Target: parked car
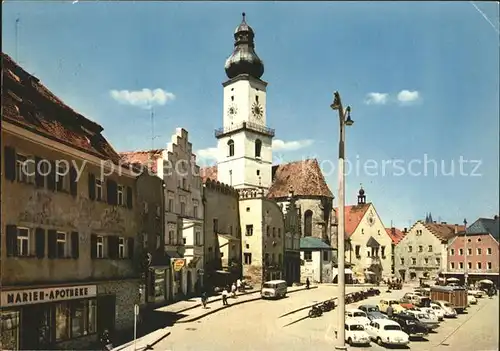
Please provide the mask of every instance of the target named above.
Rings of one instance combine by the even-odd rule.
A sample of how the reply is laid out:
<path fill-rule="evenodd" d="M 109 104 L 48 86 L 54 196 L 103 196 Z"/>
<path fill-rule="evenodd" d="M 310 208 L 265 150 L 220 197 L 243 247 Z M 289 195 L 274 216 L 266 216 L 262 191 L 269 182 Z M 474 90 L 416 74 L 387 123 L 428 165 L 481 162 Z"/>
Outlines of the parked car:
<path fill-rule="evenodd" d="M 429 330 L 426 325 L 421 322 L 412 315 L 404 313 L 393 315 L 390 319 L 396 321 L 401 327 L 404 332 L 410 336 L 414 336 L 423 337 L 429 333 Z"/>
<path fill-rule="evenodd" d="M 419 294 L 413 293 L 406 293 L 401 300 L 401 302 L 406 303 L 410 303 L 414 305 L 415 306 L 421 307 L 425 307 L 429 306 L 431 301 L 428 297 Z"/>
<path fill-rule="evenodd" d="M 438 321 L 442 321 L 444 318 L 444 312 L 442 309 L 438 308 L 439 309 L 434 309 L 431 307 L 421 307 L 417 309 L 425 313 L 436 316 L 436 317 Z"/>
<path fill-rule="evenodd" d="M 476 289 L 469 289 L 468 291 L 468 295 L 472 295 L 476 298 L 480 298 L 484 297 L 485 293 L 484 291 Z"/>
<path fill-rule="evenodd" d="M 440 317 L 440 315 L 443 315 L 441 316 L 446 317 L 446 312 L 440 305 L 433 303 L 430 304 L 432 305 L 428 308 L 431 308 L 438 317 L 439 319 Z"/>
<path fill-rule="evenodd" d="M 444 316 L 447 318 L 453 318 L 457 317 L 457 313 L 452 304 L 446 301 L 438 300 L 431 303 L 431 308 L 436 308 L 433 306 L 437 306 L 440 308 L 444 311 Z"/>
<path fill-rule="evenodd" d="M 468 301 L 468 304 L 471 305 L 477 304 L 477 300 L 474 295 L 473 295 L 469 293 L 467 297 Z"/>
<path fill-rule="evenodd" d="M 365 328 L 371 339 L 376 341 L 380 346 L 387 345 L 407 345 L 409 342 L 409 336 L 402 330 L 400 325 L 396 322 L 392 320 L 388 319 L 375 319 Z"/>
<path fill-rule="evenodd" d="M 365 326 L 361 324 L 355 319 L 347 318 L 345 322 L 345 340 L 350 346 L 357 345 L 370 345 L 370 337 L 366 331 Z"/>
<path fill-rule="evenodd" d="M 415 310 L 407 310 L 405 313 L 413 315 L 413 316 L 421 322 L 426 325 L 429 330 L 433 330 L 439 327 L 439 321 L 431 315 L 425 313 L 421 311 Z"/>
<path fill-rule="evenodd" d="M 350 309 L 346 309 L 345 314 L 346 318 L 350 318 L 357 321 L 358 323 L 362 325 L 366 325 L 370 324 L 370 319 L 368 319 L 367 314 L 363 311 L 359 309 L 349 308 Z"/>
<path fill-rule="evenodd" d="M 375 319 L 384 319 L 388 318 L 385 314 L 381 313 L 377 305 L 361 305 L 358 307 L 361 311 L 365 312 L 369 320 L 371 321 Z"/>
<path fill-rule="evenodd" d="M 399 313 L 405 310 L 405 308 L 401 306 L 399 301 L 395 299 L 381 299 L 378 305 L 379 309 L 382 313 L 387 313 L 387 308 L 391 305 L 393 309 L 393 313 Z"/>

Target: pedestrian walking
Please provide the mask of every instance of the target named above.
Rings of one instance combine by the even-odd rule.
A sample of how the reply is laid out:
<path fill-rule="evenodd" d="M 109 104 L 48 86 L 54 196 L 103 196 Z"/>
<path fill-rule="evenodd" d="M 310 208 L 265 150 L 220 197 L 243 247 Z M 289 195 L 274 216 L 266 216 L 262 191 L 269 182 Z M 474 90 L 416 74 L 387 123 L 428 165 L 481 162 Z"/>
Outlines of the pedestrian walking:
<path fill-rule="evenodd" d="M 393 313 L 393 309 L 392 305 L 389 305 L 387 309 L 387 315 L 388 317 L 392 317 Z"/>
<path fill-rule="evenodd" d="M 236 282 L 237 290 L 240 292 L 242 292 L 242 288 L 241 290 L 242 286 L 240 278 L 239 280 L 238 278 Z"/>
<path fill-rule="evenodd" d="M 222 293 L 222 297 L 223 305 L 228 305 L 228 301 L 227 301 L 229 293 L 228 294 L 228 289 L 225 287 Z"/>
<path fill-rule="evenodd" d="M 235 283 L 233 283 L 231 287 L 231 291 L 233 299 L 234 298 L 236 298 L 236 291 L 237 287 Z"/>
<path fill-rule="evenodd" d="M 201 300 L 204 310 L 205 309 L 207 308 L 207 304 L 208 300 L 207 293 L 205 291 L 202 293 Z"/>
<path fill-rule="evenodd" d="M 309 278 L 306 278 L 306 289 L 309 289 L 310 287 L 310 282 Z"/>

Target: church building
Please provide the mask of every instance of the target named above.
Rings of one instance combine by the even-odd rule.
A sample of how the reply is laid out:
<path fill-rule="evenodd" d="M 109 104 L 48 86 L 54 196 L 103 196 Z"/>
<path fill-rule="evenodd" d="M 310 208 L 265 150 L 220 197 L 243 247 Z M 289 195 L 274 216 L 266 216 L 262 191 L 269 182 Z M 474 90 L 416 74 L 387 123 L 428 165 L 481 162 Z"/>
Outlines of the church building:
<path fill-rule="evenodd" d="M 223 83 L 223 127 L 214 131 L 217 142 L 218 154 L 216 166 L 201 169 L 201 176 L 204 181 L 215 180 L 236 189 L 239 194 L 243 275 L 254 282 L 269 279 L 285 279 L 290 283 L 300 281 L 300 236 L 312 236 L 331 243 L 332 237 L 330 230 L 333 195 L 327 185 L 317 160 L 313 159 L 277 165 L 272 165 L 272 140 L 276 132 L 268 126 L 266 99 L 268 83 L 261 79 L 264 73 L 264 64 L 255 52 L 254 31 L 247 23 L 243 13 L 243 20 L 234 33 L 235 40 L 233 54 L 226 60 L 225 69 L 228 80 Z"/>

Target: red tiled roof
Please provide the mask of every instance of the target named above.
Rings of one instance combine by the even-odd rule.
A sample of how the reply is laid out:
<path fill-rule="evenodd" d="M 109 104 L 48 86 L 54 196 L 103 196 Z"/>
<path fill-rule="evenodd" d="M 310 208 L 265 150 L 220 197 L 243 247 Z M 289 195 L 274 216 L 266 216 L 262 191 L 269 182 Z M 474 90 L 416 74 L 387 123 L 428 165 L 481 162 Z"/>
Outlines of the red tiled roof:
<path fill-rule="evenodd" d="M 129 163 L 135 165 L 141 165 L 149 167 L 153 173 L 157 173 L 157 160 L 162 157 L 163 149 L 154 149 L 156 150 L 138 151 L 124 152 L 120 152 L 119 154 L 124 163 Z"/>
<path fill-rule="evenodd" d="M 370 207 L 371 203 L 365 203 L 367 204 L 345 206 L 345 235 L 347 239 L 352 235 L 359 225 L 369 207 Z M 338 214 L 338 208 L 333 208 L 332 214 Z"/>
<path fill-rule="evenodd" d="M 320 167 L 316 159 L 309 159 L 307 160 L 299 161 L 273 166 L 272 170 L 273 178 L 273 182 L 268 193 L 268 198 L 280 198 L 289 196 L 291 190 L 295 196 L 321 196 L 333 198 L 333 195 L 326 182 Z"/>
<path fill-rule="evenodd" d="M 217 165 L 213 166 L 200 168 L 200 176 L 202 180 L 203 184 L 204 183 L 209 179 L 212 180 L 217 181 Z"/>
<path fill-rule="evenodd" d="M 58 98 L 43 85 L 38 79 L 27 72 L 16 63 L 6 54 L 2 52 L 2 120 L 14 124 L 27 130 L 106 160 L 110 160 L 118 164 L 120 160 L 119 156 L 101 133 L 103 129 L 100 125 L 86 118 L 72 109 Z"/>
<path fill-rule="evenodd" d="M 457 228 L 456 229 L 454 224 L 448 224 L 428 223 L 423 223 L 424 226 L 432 233 L 441 240 L 446 241 L 452 238 L 457 235 L 457 233 L 465 230 L 465 226 L 461 225 L 457 226 Z"/>
<path fill-rule="evenodd" d="M 393 244 L 397 245 L 403 238 L 405 235 L 405 233 L 400 230 L 396 228 L 385 228 L 387 233 L 390 237 L 393 243 Z"/>

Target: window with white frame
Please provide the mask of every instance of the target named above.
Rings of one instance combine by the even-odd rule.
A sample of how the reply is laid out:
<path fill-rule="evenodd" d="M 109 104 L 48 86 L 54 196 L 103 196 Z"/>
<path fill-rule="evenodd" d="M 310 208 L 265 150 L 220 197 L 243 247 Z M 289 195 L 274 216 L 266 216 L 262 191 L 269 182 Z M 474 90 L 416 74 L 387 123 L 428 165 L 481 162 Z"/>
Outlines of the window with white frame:
<path fill-rule="evenodd" d="M 472 250 L 473 249 L 469 248 L 467 250 L 467 255 L 472 255 Z"/>
<path fill-rule="evenodd" d="M 463 254 L 463 249 L 459 249 L 459 255 L 462 256 Z"/>
<path fill-rule="evenodd" d="M 470 269 L 472 268 L 472 263 L 470 262 L 469 261 L 467 265 L 469 270 Z"/>
<path fill-rule="evenodd" d="M 463 262 L 459 262 L 459 268 L 462 269 L 464 268 L 464 263 Z"/>
<path fill-rule="evenodd" d="M 125 204 L 124 193 L 124 186 L 122 185 L 118 185 L 117 188 L 117 204 L 123 206 Z"/>
<path fill-rule="evenodd" d="M 312 261 L 312 252 L 310 251 L 306 252 L 304 252 L 304 260 L 308 261 Z"/>
<path fill-rule="evenodd" d="M 416 258 L 412 258 L 412 265 L 416 265 Z"/>
<path fill-rule="evenodd" d="M 428 252 L 433 252 L 433 246 L 432 245 L 428 245 Z"/>
<path fill-rule="evenodd" d="M 404 265 L 405 261 L 404 258 L 400 258 L 400 261 L 401 265 Z"/>
<path fill-rule="evenodd" d="M 408 252 L 412 252 L 412 246 L 408 246 Z"/>
<path fill-rule="evenodd" d="M 477 255 L 481 255 L 482 253 L 482 249 L 481 248 L 477 248 L 476 251 Z"/>
<path fill-rule="evenodd" d="M 455 269 L 455 264 L 456 263 L 452 262 L 450 264 L 451 269 Z"/>
<path fill-rule="evenodd" d="M 16 154 L 16 173 L 18 182 L 32 183 L 34 182 L 35 166 L 34 160 L 27 156 L 20 154 Z"/>
<path fill-rule="evenodd" d="M 490 270 L 492 269 L 492 262 L 487 262 L 487 269 Z"/>
<path fill-rule="evenodd" d="M 450 249 L 450 255 L 454 256 L 455 254 L 455 250 L 454 249 Z"/>
<path fill-rule="evenodd" d="M 182 216 L 186 215 L 186 198 L 184 196 L 180 196 L 180 215 Z"/>
<path fill-rule="evenodd" d="M 97 248 L 96 257 L 99 258 L 104 258 L 104 237 L 102 236 L 97 236 Z"/>
<path fill-rule="evenodd" d="M 423 252 L 423 246 L 420 245 L 418 248 L 418 252 Z"/>
<path fill-rule="evenodd" d="M 195 233 L 195 245 L 198 246 L 202 245 L 201 240 L 201 232 L 197 230 Z"/>
<path fill-rule="evenodd" d="M 487 248 L 487 255 L 492 255 L 492 248 Z"/>
<path fill-rule="evenodd" d="M 436 257 L 435 260 L 436 265 L 440 265 L 441 263 L 441 259 L 438 257 Z"/>
<path fill-rule="evenodd" d="M 95 197 L 97 201 L 102 201 L 103 199 L 103 180 L 98 178 L 96 178 L 95 181 Z"/>
<path fill-rule="evenodd" d="M 126 247 L 126 240 L 124 237 L 120 237 L 119 239 L 118 248 L 118 257 L 122 259 L 126 257 L 126 251 L 125 253 Z"/>
<path fill-rule="evenodd" d="M 198 208 L 199 204 L 198 200 L 193 200 L 193 216 L 194 218 L 198 218 Z"/>
<path fill-rule="evenodd" d="M 56 175 L 55 173 L 56 189 L 58 191 L 66 191 L 68 190 L 69 178 L 69 165 L 63 162 L 58 162 L 56 166 Z"/>
<path fill-rule="evenodd" d="M 67 233 L 63 232 L 57 232 L 57 256 L 58 258 L 62 258 L 67 257 Z"/>
<path fill-rule="evenodd" d="M 428 258 L 424 258 L 424 261 L 426 265 L 427 265 L 429 261 Z"/>
<path fill-rule="evenodd" d="M 17 256 L 29 256 L 31 253 L 31 230 L 28 228 L 17 227 L 17 231 L 18 229 L 17 242 Z"/>
<path fill-rule="evenodd" d="M 482 263 L 481 262 L 478 262 L 476 263 L 477 269 L 482 269 Z"/>
<path fill-rule="evenodd" d="M 168 212 L 174 212 L 175 208 L 174 204 L 175 200 L 174 202 L 175 197 L 174 193 L 169 191 L 168 194 Z"/>

